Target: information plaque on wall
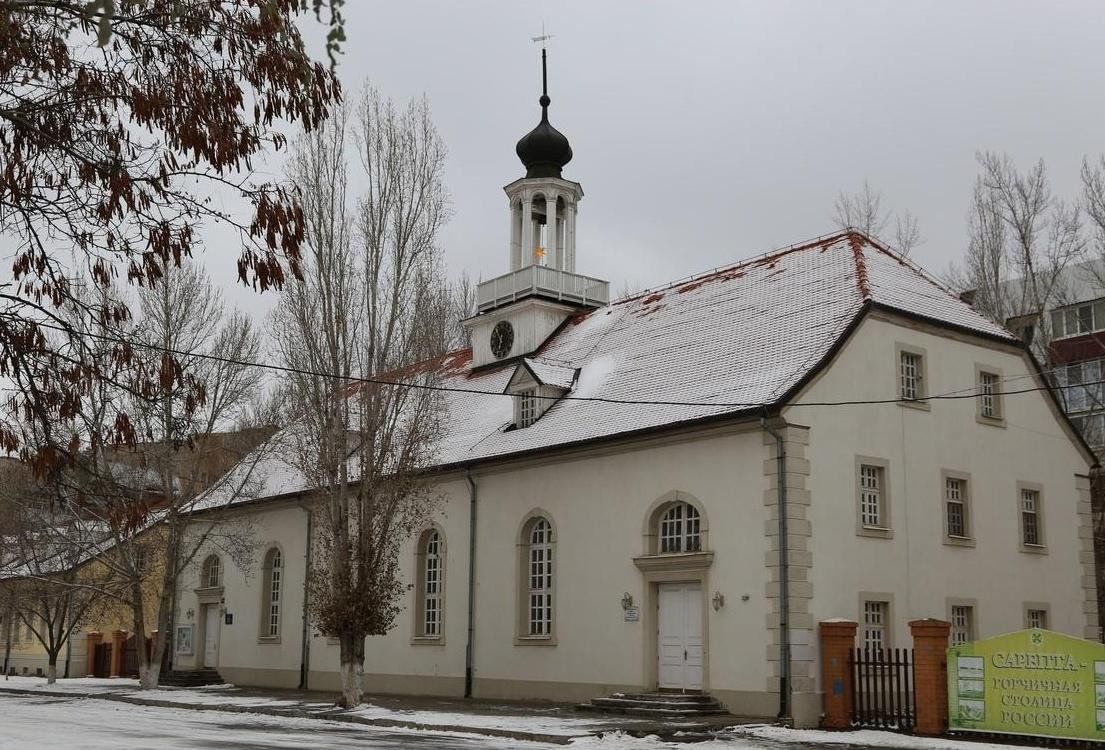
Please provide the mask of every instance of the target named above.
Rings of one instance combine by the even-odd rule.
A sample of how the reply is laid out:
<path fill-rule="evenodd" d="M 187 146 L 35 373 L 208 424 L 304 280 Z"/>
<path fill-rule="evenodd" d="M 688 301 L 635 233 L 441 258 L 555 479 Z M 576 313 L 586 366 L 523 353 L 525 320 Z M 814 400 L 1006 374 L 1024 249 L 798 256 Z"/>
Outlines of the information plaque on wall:
<path fill-rule="evenodd" d="M 624 608 L 624 621 L 629 622 L 637 622 L 639 619 L 639 607 L 635 606 Z"/>

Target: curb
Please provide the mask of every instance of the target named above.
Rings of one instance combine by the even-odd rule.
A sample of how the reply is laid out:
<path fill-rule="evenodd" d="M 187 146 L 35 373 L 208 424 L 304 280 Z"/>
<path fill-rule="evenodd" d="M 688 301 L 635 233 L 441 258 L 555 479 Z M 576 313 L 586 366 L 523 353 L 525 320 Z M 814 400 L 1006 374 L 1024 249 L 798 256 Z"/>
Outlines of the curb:
<path fill-rule="evenodd" d="M 315 713 L 290 709 L 268 708 L 261 706 L 238 706 L 231 704 L 178 703 L 164 700 L 146 699 L 123 693 L 112 692 L 92 694 L 60 690 L 38 690 L 0 686 L 0 694 L 5 694 L 48 697 L 61 697 L 111 701 L 141 706 L 172 708 L 200 711 L 266 715 L 276 717 L 309 719 L 390 728 L 414 729 L 431 732 L 448 732 L 553 744 L 568 745 L 573 739 L 592 735 L 588 733 L 572 735 L 543 734 L 491 728 L 474 727 L 466 725 L 428 724 L 392 719 L 374 719 L 344 713 L 347 709 L 338 709 Z"/>

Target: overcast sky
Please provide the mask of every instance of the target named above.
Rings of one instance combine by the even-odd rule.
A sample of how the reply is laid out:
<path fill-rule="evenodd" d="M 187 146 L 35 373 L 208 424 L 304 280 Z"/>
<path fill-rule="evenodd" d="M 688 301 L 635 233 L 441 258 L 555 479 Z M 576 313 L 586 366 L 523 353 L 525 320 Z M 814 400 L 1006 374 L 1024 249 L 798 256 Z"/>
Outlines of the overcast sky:
<path fill-rule="evenodd" d="M 935 272 L 963 251 L 966 213 L 980 149 L 1006 151 L 1022 166 L 1044 157 L 1058 193 L 1076 196 L 1081 158 L 1104 152 L 1105 5 L 1099 2 L 802 2 L 516 2 L 349 1 L 346 6 L 348 40 L 339 71 L 350 98 L 368 77 L 386 94 L 400 100 L 425 92 L 449 153 L 447 181 L 456 211 L 442 238 L 450 270 L 486 279 L 508 271 L 507 203 L 501 187 L 524 174 L 513 146 L 539 120 L 540 49 L 529 40 L 545 27 L 549 34 L 551 122 L 570 139 L 575 156 L 563 174 L 584 187 L 578 226 L 577 272 L 609 279 L 614 290 L 652 286 L 833 230 L 833 200 L 839 190 L 856 191 L 866 179 L 883 193 L 885 207 L 915 213 L 923 239 L 913 257 Z M 206 265 L 230 287 L 236 254 L 210 243 Z M 272 303 L 240 290 L 230 295 L 259 314 Z M 323 28 L 311 21 L 308 33 L 321 39 Z"/>

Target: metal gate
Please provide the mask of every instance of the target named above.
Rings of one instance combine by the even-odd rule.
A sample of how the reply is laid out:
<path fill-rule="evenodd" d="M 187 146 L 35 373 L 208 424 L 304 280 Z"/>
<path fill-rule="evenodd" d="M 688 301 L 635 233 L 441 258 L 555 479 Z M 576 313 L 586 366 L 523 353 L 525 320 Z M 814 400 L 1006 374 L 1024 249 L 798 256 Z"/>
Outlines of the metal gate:
<path fill-rule="evenodd" d="M 881 728 L 908 732 L 913 730 L 916 717 L 914 679 L 914 661 L 912 649 L 875 649 L 863 648 L 850 652 L 849 665 L 854 699 L 852 721 L 853 726 Z"/>

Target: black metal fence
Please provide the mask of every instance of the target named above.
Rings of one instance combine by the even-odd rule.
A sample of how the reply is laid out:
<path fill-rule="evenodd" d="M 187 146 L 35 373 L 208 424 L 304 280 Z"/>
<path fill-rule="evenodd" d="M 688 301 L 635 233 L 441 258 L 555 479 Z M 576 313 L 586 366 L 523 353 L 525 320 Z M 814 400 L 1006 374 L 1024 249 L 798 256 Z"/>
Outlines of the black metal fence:
<path fill-rule="evenodd" d="M 914 681 L 914 662 L 912 649 L 854 649 L 850 656 L 850 672 L 854 699 L 852 726 L 878 728 L 909 732 L 913 729 L 916 716 Z"/>

